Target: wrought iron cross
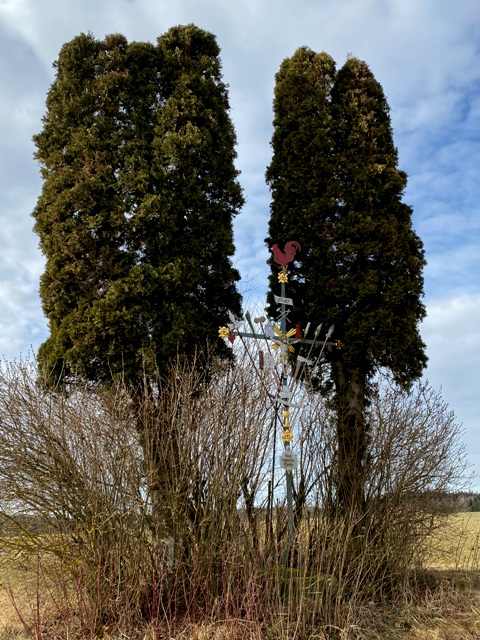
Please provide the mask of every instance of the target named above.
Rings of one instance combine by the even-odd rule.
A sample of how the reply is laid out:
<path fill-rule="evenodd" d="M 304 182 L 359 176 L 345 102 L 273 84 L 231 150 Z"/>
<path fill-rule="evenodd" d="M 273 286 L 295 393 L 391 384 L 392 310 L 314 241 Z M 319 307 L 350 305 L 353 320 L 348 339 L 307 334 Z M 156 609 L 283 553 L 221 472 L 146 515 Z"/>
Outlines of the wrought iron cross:
<path fill-rule="evenodd" d="M 276 243 L 272 247 L 275 262 L 281 266 L 278 276 L 280 287 L 280 296 L 274 295 L 274 301 L 278 304 L 276 325 L 262 317 L 253 320 L 261 326 L 261 333 L 256 332 L 249 312 L 244 315 L 252 332 L 244 332 L 239 330 L 241 323 L 229 312 L 230 324 L 219 328 L 219 336 L 229 340 L 232 344 L 237 336 L 242 339 L 249 338 L 271 341 L 273 349 L 278 352 L 281 366 L 280 381 L 275 398 L 276 407 L 282 407 L 282 436 L 284 450 L 280 458 L 280 465 L 285 470 L 288 523 L 288 538 L 283 560 L 285 565 L 294 537 L 293 492 L 293 471 L 297 468 L 298 460 L 291 447 L 293 440 L 293 427 L 291 409 L 300 409 L 303 403 L 304 397 L 295 405 L 292 400 L 294 388 L 304 367 L 314 363 L 308 359 L 315 344 L 322 347 L 316 361 L 318 362 L 328 342 L 333 332 L 333 325 L 329 328 L 324 341 L 318 340 L 322 324 L 315 329 L 313 339 L 306 338 L 310 328 L 310 322 L 303 333 L 299 326 L 287 330 L 287 318 L 294 301 L 286 295 L 286 285 L 288 281 L 288 264 L 294 260 L 296 254 L 301 248 L 297 241 L 286 242 L 283 252 Z M 307 358 L 297 354 L 294 372 L 289 383 L 289 360 L 295 349 L 293 345 L 298 343 L 311 346 Z M 259 355 L 264 358 L 263 351 Z"/>

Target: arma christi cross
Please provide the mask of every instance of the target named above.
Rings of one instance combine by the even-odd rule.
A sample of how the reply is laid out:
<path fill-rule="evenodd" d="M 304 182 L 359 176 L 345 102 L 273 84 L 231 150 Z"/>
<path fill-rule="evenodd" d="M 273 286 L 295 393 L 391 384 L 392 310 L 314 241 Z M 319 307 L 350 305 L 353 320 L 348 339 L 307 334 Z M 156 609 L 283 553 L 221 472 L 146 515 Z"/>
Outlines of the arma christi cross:
<path fill-rule="evenodd" d="M 286 296 L 286 285 L 288 281 L 288 266 L 295 258 L 296 253 L 301 249 L 299 242 L 291 241 L 286 243 L 283 252 L 276 243 L 272 247 L 274 261 L 281 266 L 278 276 L 280 287 L 280 296 L 274 295 L 278 315 L 274 321 L 268 320 L 264 317 L 254 318 L 253 322 L 260 325 L 260 333 L 256 332 L 250 313 L 246 312 L 245 317 L 251 332 L 240 331 L 241 323 L 229 312 L 230 324 L 219 329 L 219 336 L 228 339 L 232 344 L 238 336 L 248 349 L 245 339 L 265 340 L 268 348 L 267 354 L 260 350 L 260 368 L 271 368 L 276 370 L 275 353 L 279 354 L 280 374 L 276 376 L 277 388 L 273 397 L 277 415 L 282 417 L 282 436 L 284 450 L 280 458 L 280 466 L 285 470 L 288 523 L 288 534 L 287 545 L 284 555 L 285 564 L 294 538 L 293 493 L 293 471 L 297 468 L 298 458 L 292 449 L 293 437 L 292 409 L 299 410 L 304 402 L 306 390 L 298 402 L 294 402 L 295 391 L 305 366 L 318 363 L 326 346 L 333 344 L 328 342 L 333 332 L 333 324 L 328 330 L 324 341 L 319 340 L 322 324 L 315 329 L 313 339 L 306 338 L 310 328 L 310 323 L 302 330 L 299 325 L 287 330 L 287 319 L 294 301 Z M 314 362 L 310 358 L 315 345 L 322 347 Z M 303 357 L 300 353 L 303 344 L 309 347 L 307 355 Z M 269 347 L 270 341 L 273 353 Z"/>

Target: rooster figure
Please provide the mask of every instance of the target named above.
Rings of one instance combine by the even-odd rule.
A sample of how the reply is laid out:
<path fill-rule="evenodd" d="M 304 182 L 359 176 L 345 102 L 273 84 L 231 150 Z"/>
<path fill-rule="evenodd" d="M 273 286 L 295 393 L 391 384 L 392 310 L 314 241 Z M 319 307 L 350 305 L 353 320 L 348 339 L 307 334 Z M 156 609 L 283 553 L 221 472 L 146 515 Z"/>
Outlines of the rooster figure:
<path fill-rule="evenodd" d="M 275 262 L 280 265 L 285 266 L 294 259 L 296 252 L 300 250 L 301 248 L 300 244 L 296 241 L 290 241 L 285 244 L 284 251 L 281 250 L 278 246 L 278 244 L 274 244 L 271 248 L 273 253 Z"/>

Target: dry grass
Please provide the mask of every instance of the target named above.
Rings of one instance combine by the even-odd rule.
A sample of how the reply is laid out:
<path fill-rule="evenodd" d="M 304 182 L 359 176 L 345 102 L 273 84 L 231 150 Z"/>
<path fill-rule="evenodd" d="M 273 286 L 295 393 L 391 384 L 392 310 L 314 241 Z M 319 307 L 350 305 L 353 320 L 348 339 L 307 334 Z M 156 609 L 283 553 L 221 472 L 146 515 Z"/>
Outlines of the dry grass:
<path fill-rule="evenodd" d="M 426 590 L 425 595 L 421 602 L 407 606 L 396 618 L 395 627 L 404 631 L 397 637 L 407 640 L 477 640 L 480 636 L 480 512 L 468 513 L 462 512 L 452 516 L 432 537 L 431 551 L 425 562 L 431 567 L 425 574 Z"/>
<path fill-rule="evenodd" d="M 480 573 L 476 571 L 452 571 L 442 570 L 434 574 L 436 581 L 434 588 L 428 589 L 422 602 L 410 607 L 407 624 L 410 628 L 405 637 L 409 640 L 472 640 L 480 637 Z"/>
<path fill-rule="evenodd" d="M 429 567 L 440 569 L 450 569 L 467 570 L 480 568 L 480 512 L 466 513 L 462 512 L 451 516 L 444 528 L 437 531 L 433 537 L 430 557 L 426 560 Z"/>
<path fill-rule="evenodd" d="M 37 578 L 36 563 L 34 559 L 24 554 L 12 554 L 2 550 L 0 569 L 0 639 L 30 637 L 25 628 L 25 624 L 33 630 L 35 626 L 35 619 L 37 607 L 42 608 L 42 603 L 37 601 L 38 583 Z"/>
<path fill-rule="evenodd" d="M 280 619 L 271 637 L 259 622 L 235 619 L 224 622 L 191 622 L 179 623 L 174 630 L 147 627 L 135 635 L 110 636 L 107 629 L 103 629 L 103 638 L 111 640 L 129 640 L 157 640 L 161 638 L 174 638 L 178 640 L 262 640 L 268 638 L 322 640 L 472 640 L 480 639 L 480 566 L 472 564 L 480 531 L 480 514 L 461 513 L 453 516 L 445 528 L 435 534 L 434 546 L 436 555 L 432 555 L 432 568 L 420 574 L 417 596 L 410 593 L 404 602 L 391 605 L 379 602 L 369 602 L 358 613 L 356 623 L 341 629 L 325 629 L 321 636 L 318 630 L 312 636 L 296 635 L 294 627 Z M 3 551 L 0 565 L 0 640 L 25 640 L 31 638 L 54 638 L 48 634 L 48 620 L 59 611 L 51 602 L 55 595 L 49 573 L 34 553 L 14 554 Z M 53 561 L 49 560 L 46 568 L 51 569 Z M 440 545 L 443 555 L 438 556 Z"/>
<path fill-rule="evenodd" d="M 65 580 L 59 580 L 59 559 L 47 550 L 28 548 L 28 540 L 25 545 L 16 538 L 13 543 L 11 539 L 3 537 L 0 540 L 0 640 L 31 638 L 49 638 L 48 633 L 44 635 L 45 626 L 60 615 L 65 597 Z"/>

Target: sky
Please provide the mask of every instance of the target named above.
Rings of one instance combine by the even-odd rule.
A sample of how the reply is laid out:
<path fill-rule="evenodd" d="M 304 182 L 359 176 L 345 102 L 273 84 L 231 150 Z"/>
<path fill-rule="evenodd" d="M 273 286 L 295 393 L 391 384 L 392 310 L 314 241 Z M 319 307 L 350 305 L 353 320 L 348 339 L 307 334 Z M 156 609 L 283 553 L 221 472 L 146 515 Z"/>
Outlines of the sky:
<path fill-rule="evenodd" d="M 390 106 L 395 143 L 399 153 L 399 168 L 407 172 L 409 180 L 404 200 L 414 209 L 413 226 L 424 242 L 427 264 L 424 274 L 427 317 L 420 327 L 430 361 L 424 377 L 438 389 L 463 426 L 463 438 L 474 478 L 473 486 L 480 490 L 480 177 L 480 3 L 476 0 L 213 0 L 0 0 L 0 354 L 8 361 L 31 357 L 49 334 L 37 291 L 44 264 L 30 216 L 43 186 L 35 160 L 32 136 L 41 130 L 47 92 L 55 74 L 52 66 L 62 45 L 80 33 L 90 32 L 99 40 L 111 33 L 123 33 L 129 41 L 152 41 L 175 25 L 192 23 L 215 34 L 221 50 L 224 81 L 228 84 L 232 119 L 237 135 L 238 169 L 247 204 L 235 221 L 236 267 L 240 270 L 246 303 L 262 299 L 266 290 L 268 250 L 264 243 L 268 224 L 270 195 L 263 176 L 271 158 L 272 104 L 275 75 L 282 61 L 302 45 L 331 54 L 340 68 L 349 54 L 365 60 L 384 90 Z"/>

